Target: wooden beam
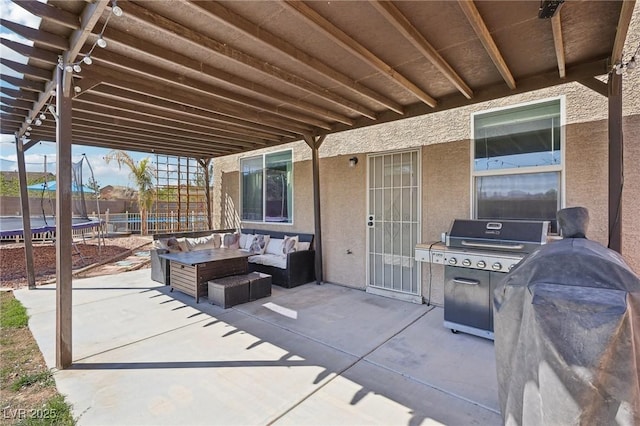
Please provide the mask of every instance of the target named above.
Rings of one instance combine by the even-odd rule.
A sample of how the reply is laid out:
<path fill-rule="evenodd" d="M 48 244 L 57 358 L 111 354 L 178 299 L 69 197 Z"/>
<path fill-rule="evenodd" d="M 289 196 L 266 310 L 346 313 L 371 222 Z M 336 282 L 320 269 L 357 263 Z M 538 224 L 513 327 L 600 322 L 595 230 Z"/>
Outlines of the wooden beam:
<path fill-rule="evenodd" d="M 56 255 L 56 367 L 61 370 L 69 367 L 72 363 L 72 202 L 72 172 L 71 150 L 72 142 L 72 134 L 71 97 L 63 95 L 63 87 L 64 71 L 56 67 L 57 105 L 56 109 L 58 115 L 56 137 Z"/>
<path fill-rule="evenodd" d="M 257 25 L 216 2 L 188 2 L 188 4 L 195 6 L 198 10 L 215 19 L 240 31 L 254 40 L 265 44 L 287 55 L 292 60 L 305 66 L 310 70 L 328 78 L 360 96 L 364 97 L 394 111 L 399 114 L 403 113 L 402 105 L 361 84 L 309 54 L 283 39 L 265 30 L 265 28 Z"/>
<path fill-rule="evenodd" d="M 612 65 L 618 64 L 622 61 L 623 51 L 635 5 L 635 0 L 623 0 L 615 38 L 610 60 Z"/>
<path fill-rule="evenodd" d="M 265 75 L 277 79 L 286 84 L 314 95 L 374 120 L 376 116 L 375 112 L 361 105 L 351 101 L 332 92 L 319 85 L 245 53 L 219 41 L 215 40 L 137 5 L 130 2 L 126 3 L 127 16 L 138 21 L 143 24 L 152 26 L 169 37 L 179 37 L 202 48 L 208 49 L 233 61 L 252 68 Z"/>
<path fill-rule="evenodd" d="M 209 84 L 193 78 L 146 63 L 109 52 L 97 52 L 92 59 L 99 64 L 106 64 L 126 72 L 133 70 L 138 74 L 142 74 L 149 80 L 157 80 L 158 87 L 168 88 L 173 86 L 172 90 L 178 89 L 180 93 L 186 94 L 190 92 L 197 96 L 211 98 L 213 104 L 221 111 L 225 109 L 232 110 L 237 108 L 237 104 L 261 111 L 267 112 L 318 127 L 330 130 L 331 126 L 325 121 L 319 120 L 310 116 L 246 96 Z M 119 71 L 118 78 L 122 78 L 123 74 Z"/>
<path fill-rule="evenodd" d="M 46 21 L 52 22 L 74 30 L 79 27 L 80 23 L 78 17 L 74 14 L 45 3 L 41 3 L 36 1 L 26 0 L 11 0 L 16 4 L 32 14 L 41 18 Z"/>
<path fill-rule="evenodd" d="M 618 75 L 614 72 L 610 72 L 608 83 L 608 135 L 609 139 L 608 152 L 608 168 L 609 186 L 608 227 L 609 231 L 608 248 L 622 254 L 622 204 L 623 200 L 622 196 L 624 175 L 623 167 L 624 161 L 622 119 L 622 76 Z"/>
<path fill-rule="evenodd" d="M 38 97 L 35 93 L 21 90 L 16 90 L 8 88 L 9 87 L 0 86 L 0 92 L 8 96 L 18 99 L 30 101 L 36 101 Z"/>
<path fill-rule="evenodd" d="M 331 39 L 339 45 L 353 54 L 359 57 L 370 66 L 376 69 L 383 75 L 394 81 L 428 105 L 435 106 L 438 102 L 423 90 L 389 65 L 372 52 L 318 13 L 306 4 L 300 1 L 286 0 L 285 4 L 298 13 L 322 31 L 324 35 Z"/>
<path fill-rule="evenodd" d="M 608 97 L 608 85 L 594 77 L 590 77 L 592 78 L 588 78 L 577 80 L 579 83 L 589 88 L 605 97 Z"/>
<path fill-rule="evenodd" d="M 558 11 L 551 19 L 552 28 L 554 41 L 554 46 L 558 65 L 559 77 L 564 79 L 566 75 L 565 64 L 565 58 L 563 38 L 562 31 L 561 20 L 560 15 L 562 14 Z"/>
<path fill-rule="evenodd" d="M 26 110 L 29 111 L 31 108 L 33 104 L 32 102 L 16 99 L 10 98 L 4 96 L 0 96 L 0 102 L 2 102 L 13 107 Z"/>
<path fill-rule="evenodd" d="M 68 40 L 60 36 L 38 29 L 31 28 L 5 19 L 0 19 L 0 25 L 1 25 L 19 35 L 41 46 L 45 46 L 57 50 L 65 50 L 69 48 L 69 44 Z"/>
<path fill-rule="evenodd" d="M 0 58 L 0 63 L 17 72 L 22 74 L 26 77 L 30 77 L 39 80 L 47 81 L 49 79 L 51 71 L 33 66 L 31 65 L 23 64 L 4 58 Z"/>
<path fill-rule="evenodd" d="M 322 241 L 321 211 L 320 198 L 319 158 L 319 149 L 327 135 L 317 137 L 306 133 L 303 138 L 312 151 L 312 177 L 313 187 L 314 209 L 314 220 L 315 234 L 314 238 L 315 254 L 315 266 L 316 284 L 320 285 L 323 281 L 323 264 Z"/>
<path fill-rule="evenodd" d="M 45 88 L 45 84 L 41 82 L 37 82 L 32 80 L 20 78 L 4 74 L 0 74 L 0 79 L 16 87 L 27 90 L 40 93 L 44 92 Z"/>
<path fill-rule="evenodd" d="M 195 108 L 183 106 L 176 109 L 170 110 L 151 104 L 112 97 L 107 94 L 103 94 L 96 89 L 89 94 L 84 94 L 80 97 L 75 99 L 74 103 L 87 103 L 91 104 L 92 111 L 101 113 L 102 108 L 107 108 L 106 113 L 116 117 L 120 117 L 120 112 L 125 113 L 127 117 L 148 117 L 151 121 L 164 120 L 168 123 L 180 123 L 211 131 L 224 131 L 232 135 L 247 135 L 270 140 L 281 138 L 295 139 L 295 134 L 278 130 L 265 126 L 254 125 L 229 119 L 225 121 L 225 117 L 214 114 L 207 114 Z"/>
<path fill-rule="evenodd" d="M 87 112 L 81 109 L 76 110 L 74 107 L 74 124 L 83 121 L 86 123 L 95 123 L 97 127 L 105 129 L 110 128 L 141 134 L 140 133 L 169 137 L 178 140 L 182 139 L 193 142 L 218 143 L 230 146 L 238 146 L 259 148 L 266 145 L 267 141 L 261 139 L 248 137 L 241 138 L 233 138 L 226 136 L 220 136 L 217 132 L 211 131 L 205 134 L 191 131 L 187 129 L 179 130 L 168 126 L 151 124 L 147 121 L 134 120 L 130 120 L 126 117 L 118 118 Z"/>
<path fill-rule="evenodd" d="M 197 72 L 214 80 L 248 91 L 259 94 L 285 105 L 310 114 L 326 119 L 333 120 L 350 125 L 355 121 L 347 116 L 286 94 L 265 86 L 211 66 L 199 59 L 195 59 L 177 52 L 173 52 L 165 47 L 154 44 L 146 40 L 142 40 L 130 34 L 108 27 L 104 33 L 105 38 L 108 38 L 110 43 L 120 44 L 129 49 L 133 49 L 143 57 L 149 56 L 164 63 L 173 69 L 178 67 Z M 93 56 L 105 59 L 101 54 L 105 51 L 96 51 Z M 345 109 L 340 103 L 340 109 Z"/>
<path fill-rule="evenodd" d="M 66 41 L 66 46 L 62 65 L 72 62 L 83 45 L 86 39 L 109 2 L 109 0 L 98 0 L 85 6 L 81 16 L 81 26 L 72 33 L 70 39 Z M 34 119 L 45 106 L 51 97 L 51 94 L 56 88 L 57 75 L 58 65 L 54 69 L 49 81 L 46 84 L 38 100 L 34 105 L 32 111 L 28 114 L 28 118 Z M 66 73 L 62 76 L 64 81 L 63 92 L 70 97 L 70 73 Z M 27 126 L 25 122 L 19 131 L 19 135 L 23 135 Z"/>
<path fill-rule="evenodd" d="M 372 4 L 381 15 L 395 28 L 423 55 L 466 97 L 470 99 L 473 95 L 473 91 L 456 72 L 444 59 L 419 31 L 402 13 L 392 2 L 386 1 L 373 1 Z"/>
<path fill-rule="evenodd" d="M 503 57 L 484 21 L 472 0 L 459 0 L 458 3 L 466 17 L 488 54 L 509 88 L 513 90 L 516 88 L 516 82 Z"/>
<path fill-rule="evenodd" d="M 29 289 L 32 289 L 36 287 L 35 278 L 34 261 L 32 240 L 29 201 L 27 190 L 26 168 L 24 152 L 23 139 L 16 137 L 16 144 L 19 182 L 20 188 L 21 209 L 23 226 L 23 233 L 25 253 L 25 260 L 27 280 Z"/>
<path fill-rule="evenodd" d="M 298 134 L 305 131 L 310 131 L 311 127 L 291 120 L 285 120 L 271 114 L 242 109 L 238 106 L 228 105 L 221 105 L 213 102 L 207 101 L 200 96 L 185 93 L 180 90 L 175 90 L 151 84 L 143 79 L 121 73 L 117 76 L 113 75 L 107 70 L 99 70 L 94 66 L 91 70 L 92 75 L 100 73 L 99 77 L 103 79 L 104 83 L 93 90 L 92 93 L 99 93 L 114 98 L 126 99 L 132 102 L 147 104 L 170 111 L 188 109 L 192 108 L 199 111 L 198 115 L 214 117 L 214 114 L 223 121 L 261 130 L 266 126 Z"/>
<path fill-rule="evenodd" d="M 28 45 L 4 38 L 0 38 L 0 44 L 1 44 L 18 53 L 26 57 L 53 64 L 57 63 L 58 57 L 56 53 L 49 50 L 42 49 Z M 34 3 L 41 4 L 43 3 L 35 2 Z"/>
<path fill-rule="evenodd" d="M 124 102 L 118 104 L 119 109 L 112 108 L 110 104 L 100 103 L 100 96 L 84 95 L 74 100 L 74 116 L 81 116 L 85 113 L 99 121 L 100 118 L 124 125 L 124 123 L 130 123 L 134 126 L 147 124 L 161 130 L 178 133 L 185 132 L 195 135 L 204 136 L 214 133 L 219 137 L 250 144 L 265 145 L 270 142 L 277 142 L 283 139 L 272 134 L 258 132 L 226 125 L 195 117 L 184 117 L 180 114 L 174 114 L 149 108 L 136 108 L 136 105 L 130 105 Z M 116 102 L 112 100 L 104 99 L 112 104 Z"/>

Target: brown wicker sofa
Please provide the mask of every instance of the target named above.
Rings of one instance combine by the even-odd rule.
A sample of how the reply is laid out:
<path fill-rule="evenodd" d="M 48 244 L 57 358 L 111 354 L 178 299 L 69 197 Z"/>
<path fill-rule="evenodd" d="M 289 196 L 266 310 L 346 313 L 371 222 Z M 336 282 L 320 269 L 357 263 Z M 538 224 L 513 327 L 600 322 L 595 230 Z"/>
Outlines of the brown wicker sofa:
<path fill-rule="evenodd" d="M 299 243 L 303 243 L 305 248 L 290 252 L 284 256 L 286 260 L 277 266 L 268 264 L 260 263 L 262 256 L 255 256 L 249 257 L 249 272 L 261 272 L 272 276 L 272 283 L 281 287 L 290 288 L 311 282 L 315 280 L 315 250 L 313 244 L 315 235 L 311 234 L 294 232 L 295 231 L 286 232 L 267 230 L 242 228 L 240 233 L 247 234 L 256 234 L 269 235 L 271 239 L 283 239 L 287 236 L 298 236 Z"/>
<path fill-rule="evenodd" d="M 239 232 L 246 235 L 267 235 L 275 241 L 282 240 L 287 236 L 298 236 L 299 249 L 285 254 L 276 255 L 264 254 L 249 257 L 249 272 L 260 272 L 271 275 L 273 284 L 287 288 L 295 287 L 315 280 L 315 251 L 313 245 L 314 235 L 310 234 L 294 232 L 285 232 L 243 228 Z M 166 247 L 166 243 L 171 240 L 177 244 L 178 240 L 183 246 L 180 251 L 210 248 L 207 244 L 199 245 L 199 242 L 213 234 L 233 234 L 238 232 L 234 229 L 181 232 L 158 234 L 153 235 L 155 248 L 151 249 L 151 279 L 170 286 L 170 263 L 158 255 L 170 252 Z M 185 241 L 193 241 L 189 244 Z"/>
<path fill-rule="evenodd" d="M 150 251 L 151 273 L 151 279 L 166 285 L 170 285 L 170 262 L 158 256 L 161 254 L 169 253 L 169 250 L 165 248 L 152 248 Z M 158 246 L 160 241 L 167 241 L 171 239 L 188 238 L 197 238 L 210 236 L 215 233 L 221 234 L 237 232 L 235 229 L 225 229 L 221 230 L 190 231 L 156 234 L 153 235 L 154 245 Z"/>

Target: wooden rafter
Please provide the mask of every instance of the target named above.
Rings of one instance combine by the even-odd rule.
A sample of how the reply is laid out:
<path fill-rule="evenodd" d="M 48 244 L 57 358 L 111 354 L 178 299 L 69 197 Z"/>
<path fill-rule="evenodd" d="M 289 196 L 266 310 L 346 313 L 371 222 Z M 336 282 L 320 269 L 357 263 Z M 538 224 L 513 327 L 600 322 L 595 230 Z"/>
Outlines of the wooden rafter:
<path fill-rule="evenodd" d="M 35 29 L 10 21 L 4 19 L 0 19 L 0 25 L 33 42 L 41 46 L 61 50 L 65 50 L 69 48 L 69 41 L 66 39 L 58 35 Z"/>
<path fill-rule="evenodd" d="M 49 63 L 56 63 L 58 56 L 56 53 L 49 50 L 41 49 L 36 47 L 30 46 L 4 38 L 0 38 L 0 44 L 4 45 L 14 51 L 20 54 L 29 58 Z"/>
<path fill-rule="evenodd" d="M 208 84 L 190 77 L 130 58 L 105 51 L 94 54 L 94 61 L 99 64 L 104 63 L 116 68 L 128 71 L 133 70 L 151 80 L 155 80 L 164 87 L 179 87 L 182 92 L 195 92 L 199 95 L 208 98 L 215 99 L 216 108 L 224 109 L 226 105 L 231 110 L 239 104 L 256 110 L 263 111 L 312 125 L 329 130 L 331 129 L 330 124 L 307 115 L 240 94 L 236 94 L 228 90 Z"/>
<path fill-rule="evenodd" d="M 110 119 L 121 124 L 129 121 L 135 125 L 148 124 L 156 128 L 176 133 L 190 132 L 196 135 L 208 135 L 213 132 L 219 137 L 234 141 L 241 146 L 249 146 L 253 144 L 265 146 L 268 142 L 279 142 L 283 139 L 272 134 L 258 132 L 230 125 L 222 124 L 202 118 L 185 116 L 179 113 L 175 114 L 150 108 L 142 108 L 122 102 L 118 105 L 118 109 L 111 107 L 106 103 L 99 103 L 102 98 L 92 95 L 83 95 L 75 99 L 74 117 L 78 115 L 82 116 L 82 112 L 90 114 L 98 121 L 102 118 Z M 103 100 L 114 103 L 109 98 Z"/>
<path fill-rule="evenodd" d="M 32 101 L 32 102 L 37 100 L 37 94 L 33 92 L 24 91 L 20 89 L 19 90 L 11 89 L 7 87 L 0 87 L 0 92 L 10 97 L 14 98 L 28 101 Z"/>
<path fill-rule="evenodd" d="M 608 98 L 608 85 L 601 81 L 596 78 L 592 77 L 593 78 L 587 78 L 576 80 L 581 84 L 589 88 L 603 96 Z"/>
<path fill-rule="evenodd" d="M 50 76 L 50 71 L 48 70 L 37 67 L 30 65 L 20 63 L 4 58 L 0 58 L 0 63 L 17 72 L 22 74 L 27 77 L 40 80 L 47 81 Z"/>
<path fill-rule="evenodd" d="M 153 26 L 158 30 L 170 36 L 178 36 L 193 44 L 211 51 L 237 62 L 252 68 L 259 72 L 281 81 L 282 82 L 322 98 L 342 107 L 353 111 L 372 119 L 376 119 L 376 114 L 369 109 L 334 93 L 304 78 L 300 77 L 231 47 L 224 43 L 214 40 L 175 22 L 132 3 L 127 3 L 127 16 L 144 24 Z"/>
<path fill-rule="evenodd" d="M 402 13 L 392 2 L 386 1 L 373 1 L 372 4 L 385 19 L 395 28 L 451 82 L 465 97 L 469 99 L 473 97 L 473 91 L 456 72 L 444 59 L 411 22 Z"/>
<path fill-rule="evenodd" d="M 273 114 L 249 109 L 218 100 L 213 102 L 204 98 L 200 95 L 174 88 L 156 85 L 143 78 L 120 72 L 117 76 L 107 69 L 100 70 L 96 67 L 92 67 L 90 75 L 100 77 L 103 82 L 97 90 L 103 94 L 111 97 L 132 100 L 136 100 L 142 104 L 151 104 L 171 110 L 178 109 L 182 107 L 191 107 L 200 110 L 202 114 L 217 114 L 221 120 L 229 121 L 234 120 L 238 123 L 251 124 L 261 126 L 270 126 L 299 134 L 309 130 L 311 126 L 291 120 L 286 120 Z"/>
<path fill-rule="evenodd" d="M 4 74 L 0 74 L 0 78 L 4 81 L 18 88 L 30 91 L 37 92 L 44 92 L 45 88 L 45 84 L 44 83 L 22 78 L 20 78 Z"/>
<path fill-rule="evenodd" d="M 17 108 L 26 110 L 30 110 L 33 104 L 31 102 L 17 99 L 5 97 L 6 96 L 0 96 L 0 102 L 2 102 L 6 104 L 7 105 Z"/>
<path fill-rule="evenodd" d="M 458 0 L 458 3 L 485 49 L 509 88 L 513 90 L 516 88 L 516 82 L 492 36 L 480 14 L 472 0 Z"/>
<path fill-rule="evenodd" d="M 134 100 L 111 97 L 99 91 L 103 89 L 100 87 L 88 94 L 84 94 L 73 101 L 86 104 L 82 107 L 97 110 L 106 109 L 108 115 L 110 110 L 115 112 L 113 116 L 121 115 L 147 117 L 151 120 L 155 118 L 169 122 L 181 123 L 218 132 L 222 131 L 232 135 L 249 135 L 262 138 L 266 140 L 271 140 L 283 138 L 287 140 L 295 140 L 296 134 L 263 126 L 253 125 L 225 118 L 211 113 L 207 113 L 192 107 L 182 106 L 171 110 L 159 106 L 140 103 L 143 99 L 139 98 Z"/>
<path fill-rule="evenodd" d="M 626 39 L 632 16 L 635 5 L 635 0 L 623 0 L 614 43 L 610 60 L 612 65 L 620 63 L 622 60 L 624 44 Z"/>
<path fill-rule="evenodd" d="M 265 44 L 289 56 L 289 58 L 305 66 L 314 72 L 332 80 L 346 88 L 399 114 L 403 114 L 403 109 L 400 104 L 361 84 L 302 50 L 297 48 L 290 43 L 253 23 L 241 16 L 236 14 L 218 3 L 212 2 L 187 2 L 213 18 L 240 31 L 254 40 Z"/>
<path fill-rule="evenodd" d="M 563 38 L 562 31 L 561 20 L 560 15 L 562 14 L 558 11 L 551 19 L 552 30 L 553 32 L 554 46 L 558 65 L 558 69 L 560 78 L 565 78 L 566 74 L 565 67 L 565 58 Z"/>
<path fill-rule="evenodd" d="M 433 107 L 437 104 L 437 101 L 423 90 L 389 65 L 368 49 L 301 1 L 294 1 L 288 0 L 284 3 L 314 24 L 328 37 L 347 50 L 361 58 L 364 62 L 381 72 L 382 75 L 391 79 L 410 92 L 423 102 Z"/>
<path fill-rule="evenodd" d="M 64 55 L 64 64 L 74 60 L 77 54 L 107 5 L 109 0 L 96 0 L 95 2 L 87 5 L 82 12 L 80 19 L 80 27 L 73 31 L 69 40 L 65 40 Z M 28 118 L 34 118 L 46 104 L 55 88 L 57 84 L 56 80 L 57 69 L 55 68 L 46 84 L 44 90 L 30 112 Z M 28 124 L 24 123 L 21 127 L 18 133 L 19 136 L 23 135 Z M 65 79 L 71 78 L 68 74 Z"/>
<path fill-rule="evenodd" d="M 108 27 L 103 34 L 111 42 L 119 43 L 144 55 L 150 56 L 175 68 L 176 66 L 201 73 L 205 76 L 215 80 L 230 84 L 238 88 L 259 94 L 279 102 L 284 105 L 316 116 L 350 125 L 354 123 L 352 119 L 344 115 L 302 100 L 290 96 L 266 86 L 248 80 L 211 66 L 199 60 L 157 45 L 146 40 L 142 40 L 131 35 Z M 96 52 L 94 56 L 100 57 L 102 52 Z"/>
<path fill-rule="evenodd" d="M 72 13 L 71 13 L 48 4 L 29 0 L 11 0 L 16 4 L 32 14 L 41 18 L 47 21 L 56 23 L 71 29 L 77 29 L 80 25 L 78 17 Z"/>

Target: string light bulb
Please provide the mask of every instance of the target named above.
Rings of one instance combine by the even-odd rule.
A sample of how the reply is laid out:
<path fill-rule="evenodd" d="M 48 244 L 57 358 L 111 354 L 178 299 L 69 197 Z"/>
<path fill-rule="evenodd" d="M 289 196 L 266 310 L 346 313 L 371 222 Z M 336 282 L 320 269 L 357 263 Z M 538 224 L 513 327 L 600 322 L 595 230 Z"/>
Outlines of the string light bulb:
<path fill-rule="evenodd" d="M 73 65 L 73 69 L 76 73 L 80 73 L 82 70 L 81 66 L 79 64 L 75 64 Z"/>
<path fill-rule="evenodd" d="M 31 124 L 33 120 L 31 118 L 27 118 L 26 121 L 27 124 Z"/>
<path fill-rule="evenodd" d="M 66 65 L 64 69 L 65 69 L 65 71 L 69 73 L 73 72 L 73 66 L 71 65 Z"/>
<path fill-rule="evenodd" d="M 623 72 L 623 68 L 622 64 L 617 64 L 615 67 L 615 72 L 617 75 L 621 75 Z"/>
<path fill-rule="evenodd" d="M 629 62 L 628 62 L 626 66 L 628 70 L 630 70 L 635 69 L 637 64 L 636 62 L 636 58 L 634 55 Z"/>
<path fill-rule="evenodd" d="M 83 89 L 79 86 L 74 86 L 74 92 L 76 93 L 80 93 L 82 90 Z"/>
<path fill-rule="evenodd" d="M 115 1 L 114 0 L 114 4 L 112 8 L 112 12 L 115 16 L 119 17 L 123 15 L 123 10 L 118 6 L 117 5 Z"/>
<path fill-rule="evenodd" d="M 40 119 L 36 119 L 35 121 L 35 125 L 38 126 L 39 126 L 43 123 L 42 122 Z"/>
<path fill-rule="evenodd" d="M 29 133 L 28 131 L 23 134 L 26 136 L 30 136 L 30 131 Z"/>
<path fill-rule="evenodd" d="M 97 41 L 97 45 L 102 48 L 106 48 L 107 46 L 107 42 L 101 36 Z"/>
<path fill-rule="evenodd" d="M 31 131 L 32 129 L 31 125 L 30 127 L 29 125 L 27 128 L 28 131 Z"/>
<path fill-rule="evenodd" d="M 82 61 L 87 65 L 91 65 L 93 62 L 92 58 L 88 55 L 84 57 Z"/>
<path fill-rule="evenodd" d="M 39 116 L 40 119 L 42 120 L 46 120 L 46 115 L 43 113 L 42 112 Z"/>

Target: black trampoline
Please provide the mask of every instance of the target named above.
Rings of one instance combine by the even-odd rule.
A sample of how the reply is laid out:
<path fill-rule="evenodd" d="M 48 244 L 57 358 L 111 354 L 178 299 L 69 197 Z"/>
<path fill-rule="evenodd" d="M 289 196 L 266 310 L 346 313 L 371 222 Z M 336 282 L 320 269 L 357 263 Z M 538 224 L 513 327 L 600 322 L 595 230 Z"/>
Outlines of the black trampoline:
<path fill-rule="evenodd" d="M 24 234 L 23 223 L 22 217 L 18 216 L 2 216 L 0 219 L 0 237 L 20 236 Z M 55 232 L 56 228 L 56 224 L 55 217 L 48 216 L 46 217 L 39 216 L 41 217 L 31 217 L 31 233 L 34 234 L 49 232 Z M 101 224 L 100 220 L 96 219 L 80 217 L 74 217 L 72 220 L 72 229 L 83 229 L 97 227 Z"/>

